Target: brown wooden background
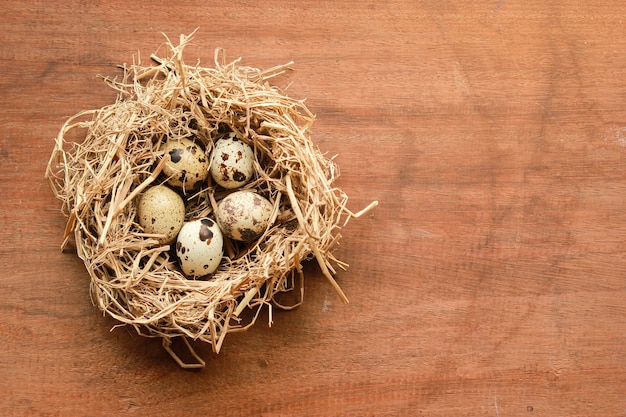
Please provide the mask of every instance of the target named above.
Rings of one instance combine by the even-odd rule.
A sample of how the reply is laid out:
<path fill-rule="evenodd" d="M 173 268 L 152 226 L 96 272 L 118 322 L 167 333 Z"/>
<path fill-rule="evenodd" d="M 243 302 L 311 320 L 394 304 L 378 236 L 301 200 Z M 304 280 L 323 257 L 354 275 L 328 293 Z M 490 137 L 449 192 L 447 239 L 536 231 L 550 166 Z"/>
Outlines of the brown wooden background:
<path fill-rule="evenodd" d="M 0 412 L 4 416 L 364 416 L 409 415 L 448 416 L 626 416 L 626 23 L 626 4 L 620 1 L 530 1 L 512 0 L 468 1 L 142 1 L 4 1 L 0 1 Z M 116 94 L 95 76 L 121 74 L 116 67 L 141 53 L 144 61 L 164 43 L 163 32 L 174 39 L 199 27 L 194 43 L 186 51 L 187 61 L 211 65 L 215 47 L 224 47 L 228 57 L 261 69 L 295 60 L 295 71 L 276 81 L 297 98 L 305 98 L 318 119 L 313 131 L 315 143 L 338 159 L 342 172 L 338 185 L 348 193 L 353 211 L 377 199 L 381 205 L 370 215 L 349 224 L 337 255 L 352 266 L 336 278 L 352 302 L 344 306 L 315 267 L 308 266 L 304 306 L 293 312 L 275 312 L 273 326 L 268 329 L 266 313 L 250 331 L 228 337 L 219 356 L 199 346 L 209 365 L 200 372 L 181 371 L 156 340 L 142 338 L 125 328 L 109 331 L 115 323 L 90 304 L 87 273 L 75 253 L 58 251 L 65 222 L 43 176 L 53 141 L 63 121 L 78 111 L 108 105 Z"/>

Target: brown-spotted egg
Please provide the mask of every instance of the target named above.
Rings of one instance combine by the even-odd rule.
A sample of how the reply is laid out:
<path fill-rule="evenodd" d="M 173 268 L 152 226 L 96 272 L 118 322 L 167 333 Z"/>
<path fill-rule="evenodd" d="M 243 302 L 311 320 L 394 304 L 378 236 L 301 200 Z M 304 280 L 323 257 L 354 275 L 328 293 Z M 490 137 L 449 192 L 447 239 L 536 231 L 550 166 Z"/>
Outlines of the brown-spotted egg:
<path fill-rule="evenodd" d="M 211 176 L 217 184 L 227 189 L 233 189 L 238 188 L 244 185 L 252 179 L 254 172 L 254 154 L 253 149 L 233 132 L 216 141 L 211 160 L 210 169 Z"/>
<path fill-rule="evenodd" d="M 171 139 L 161 146 L 161 150 L 167 155 L 169 155 L 169 160 L 166 164 L 163 170 L 164 175 L 168 178 L 167 183 L 184 191 L 189 191 L 199 187 L 208 177 L 209 160 L 204 151 L 198 144 L 191 140 L 186 138 Z"/>
<path fill-rule="evenodd" d="M 184 223 L 178 235 L 176 246 L 176 254 L 178 258 L 180 266 L 184 274 L 190 278 L 197 278 L 215 272 L 221 261 L 223 254 L 223 236 L 217 224 L 210 218 L 204 217 Z"/>
<path fill-rule="evenodd" d="M 266 230 L 269 225 L 273 211 L 273 207 L 270 201 L 258 194 L 250 191 L 236 191 L 223 198 L 218 204 L 216 214 L 216 220 L 224 234 L 232 239 L 240 241 L 251 241 L 258 237 Z"/>

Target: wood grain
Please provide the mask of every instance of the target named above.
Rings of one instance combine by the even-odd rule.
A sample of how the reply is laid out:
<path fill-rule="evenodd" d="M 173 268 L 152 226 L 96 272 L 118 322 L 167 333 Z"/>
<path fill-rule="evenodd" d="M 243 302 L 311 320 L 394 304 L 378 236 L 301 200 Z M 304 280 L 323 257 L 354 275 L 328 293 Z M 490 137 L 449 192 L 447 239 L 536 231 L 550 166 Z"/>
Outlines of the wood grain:
<path fill-rule="evenodd" d="M 222 416 L 384 416 L 400 415 L 459 416 L 626 416 L 626 258 L 626 28 L 626 5 L 618 1 L 366 1 L 217 1 L 213 2 L 19 1 L 1 1 L 0 86 L 0 242 L 0 414 L 7 416 L 215 415 Z M 79 111 L 108 105 L 116 95 L 95 77 L 120 75 L 116 65 L 147 57 L 164 43 L 162 32 L 174 38 L 200 28 L 187 53 L 187 61 L 212 62 L 214 47 L 224 47 L 228 57 L 262 69 L 294 60 L 296 70 L 276 81 L 318 114 L 313 140 L 338 160 L 342 174 L 337 183 L 350 195 L 350 207 L 356 211 L 375 199 L 381 204 L 374 212 L 346 226 L 337 256 L 351 265 L 336 278 L 351 302 L 344 306 L 316 268 L 307 264 L 305 303 L 293 312 L 274 311 L 270 329 L 267 312 L 249 332 L 229 336 L 219 356 L 198 345 L 209 364 L 200 372 L 181 371 L 155 340 L 142 338 L 99 314 L 89 299 L 89 282 L 80 260 L 71 251 L 59 252 L 65 222 L 43 176 L 53 141 L 64 119 Z"/>

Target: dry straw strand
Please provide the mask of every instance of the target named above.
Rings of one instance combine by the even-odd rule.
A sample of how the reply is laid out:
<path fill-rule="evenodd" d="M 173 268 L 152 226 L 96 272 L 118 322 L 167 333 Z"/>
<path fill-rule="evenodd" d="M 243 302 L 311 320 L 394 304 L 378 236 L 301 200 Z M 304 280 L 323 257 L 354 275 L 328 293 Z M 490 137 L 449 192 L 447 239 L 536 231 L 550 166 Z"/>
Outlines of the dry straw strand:
<path fill-rule="evenodd" d="M 214 67 L 186 64 L 183 59 L 183 49 L 192 39 L 192 35 L 181 36 L 178 46 L 168 41 L 165 57 L 152 56 L 153 65 L 124 65 L 121 79 L 103 79 L 119 94 L 114 103 L 96 110 L 84 111 L 66 120 L 57 137 L 45 175 L 68 220 L 62 243 L 64 249 L 72 238 L 90 276 L 92 300 L 97 307 L 124 325 L 133 326 L 140 335 L 163 338 L 163 346 L 182 367 L 204 366 L 204 361 L 195 354 L 187 338 L 208 343 L 218 353 L 228 332 L 244 330 L 254 323 L 262 306 L 271 304 L 277 294 L 295 289 L 294 282 L 303 280 L 302 261 L 314 258 L 344 303 L 349 301 L 334 278 L 335 266 L 345 269 L 348 265 L 336 259 L 332 252 L 341 237 L 340 231 L 349 219 L 360 216 L 374 207 L 375 202 L 356 214 L 347 209 L 347 195 L 333 184 L 339 172 L 337 166 L 314 146 L 309 133 L 315 117 L 301 100 L 292 99 L 267 81 L 291 69 L 292 62 L 263 71 L 242 65 L 239 60 L 226 63 L 222 49 L 215 49 Z M 274 208 L 273 223 L 259 239 L 249 244 L 227 243 L 226 255 L 217 271 L 205 280 L 188 280 L 177 267 L 169 246 L 158 246 L 157 236 L 146 235 L 136 220 L 135 199 L 150 185 L 163 181 L 161 171 L 168 158 L 158 149 L 164 139 L 193 138 L 210 154 L 216 136 L 225 129 L 235 132 L 254 148 L 256 177 L 243 188 L 258 191 L 271 201 Z M 208 182 L 201 190 L 185 194 L 189 218 L 212 215 L 216 202 L 227 192 Z M 170 348 L 171 340 L 181 336 L 196 362 L 186 365 Z M 247 323 L 240 317 L 247 308 L 254 313 Z"/>

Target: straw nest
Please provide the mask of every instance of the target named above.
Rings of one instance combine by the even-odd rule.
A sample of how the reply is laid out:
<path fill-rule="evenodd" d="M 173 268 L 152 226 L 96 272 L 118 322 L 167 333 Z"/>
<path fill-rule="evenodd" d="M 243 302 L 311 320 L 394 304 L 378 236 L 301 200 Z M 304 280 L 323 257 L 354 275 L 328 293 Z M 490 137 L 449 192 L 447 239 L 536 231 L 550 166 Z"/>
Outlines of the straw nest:
<path fill-rule="evenodd" d="M 205 363 L 193 350 L 187 339 L 207 342 L 219 353 L 226 334 L 252 326 L 263 305 L 271 305 L 290 309 L 302 302 L 303 260 L 315 259 L 324 275 L 344 302 L 348 300 L 333 278 L 337 267 L 344 269 L 348 266 L 334 257 L 332 251 L 341 238 L 340 231 L 349 219 L 358 216 L 373 207 L 375 202 L 357 214 L 347 210 L 347 195 L 333 184 L 339 169 L 332 160 L 326 158 L 311 141 L 309 130 L 315 118 L 303 102 L 288 97 L 267 81 L 290 68 L 291 63 L 263 71 L 240 65 L 239 59 L 226 64 L 222 50 L 216 50 L 214 68 L 184 64 L 183 51 L 191 36 L 181 36 L 178 46 L 168 41 L 165 57 L 152 56 L 152 65 L 124 65 L 121 79 L 103 79 L 119 93 L 115 103 L 98 109 L 84 111 L 68 119 L 58 134 L 46 174 L 68 220 L 62 248 L 73 238 L 78 256 L 82 259 L 90 276 L 92 300 L 98 308 L 124 325 L 132 325 L 141 336 L 161 337 L 167 350 L 182 367 L 202 367 Z M 254 149 L 255 178 L 243 187 L 266 197 L 273 205 L 271 224 L 257 240 L 245 243 L 226 240 L 223 260 L 216 272 L 202 279 L 189 279 L 180 271 L 173 248 L 158 243 L 158 236 L 145 233 L 137 219 L 137 197 L 150 186 L 165 182 L 162 171 L 170 156 L 159 150 L 163 139 L 189 138 L 200 144 L 209 156 L 216 137 L 222 131 L 233 131 Z M 200 189 L 184 193 L 186 220 L 213 215 L 218 201 L 229 193 L 209 180 Z M 171 348 L 171 340 L 180 336 L 196 359 L 186 364 Z M 278 294 L 294 290 L 301 293 L 289 307 L 277 302 Z M 253 311 L 246 323 L 241 318 L 243 310 Z"/>

